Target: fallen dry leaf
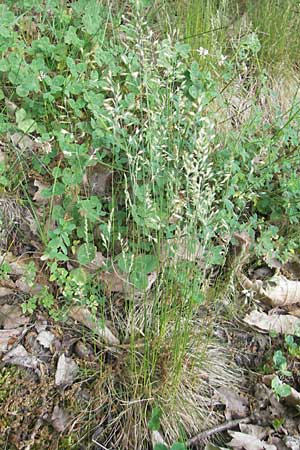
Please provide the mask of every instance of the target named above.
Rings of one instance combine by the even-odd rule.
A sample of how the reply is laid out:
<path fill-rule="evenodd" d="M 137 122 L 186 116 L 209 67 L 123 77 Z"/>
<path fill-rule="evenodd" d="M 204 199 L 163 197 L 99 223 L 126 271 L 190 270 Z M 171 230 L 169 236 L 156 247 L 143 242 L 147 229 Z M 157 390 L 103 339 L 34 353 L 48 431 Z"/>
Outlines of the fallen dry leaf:
<path fill-rule="evenodd" d="M 36 143 L 28 136 L 27 135 L 20 132 L 17 132 L 9 136 L 13 145 L 17 147 L 22 151 L 24 152 L 30 150 L 35 150 L 36 146 Z"/>
<path fill-rule="evenodd" d="M 0 307 L 0 325 L 5 329 L 12 329 L 17 328 L 26 324 L 29 322 L 29 318 L 26 317 L 22 315 L 22 313 L 21 308 L 17 305 L 13 305 L 5 304 Z"/>
<path fill-rule="evenodd" d="M 3 287 L 0 286 L 0 298 L 3 297 L 8 296 L 14 294 L 14 291 L 13 290 L 9 288 Z"/>
<path fill-rule="evenodd" d="M 93 348 L 90 344 L 82 342 L 83 341 L 77 341 L 75 345 L 74 350 L 78 357 L 81 359 L 89 361 L 91 361 L 96 358 L 95 357 L 93 350 Z"/>
<path fill-rule="evenodd" d="M 20 328 L 16 329 L 0 330 L 0 352 L 6 352 L 10 346 L 12 346 L 15 342 L 18 336 L 20 336 L 22 331 Z"/>
<path fill-rule="evenodd" d="M 291 388 L 291 394 L 283 398 L 282 399 L 283 402 L 291 406 L 292 406 L 296 407 L 300 405 L 300 394 L 297 390 L 292 387 Z M 269 387 L 272 385 L 272 381 L 275 376 L 276 375 L 269 374 L 271 375 L 266 375 L 262 377 L 262 380 L 265 385 Z"/>
<path fill-rule="evenodd" d="M 271 427 L 264 427 L 257 425 L 246 423 L 240 422 L 239 427 L 241 432 L 246 434 L 251 435 L 258 439 L 264 439 L 268 436 L 271 431 Z"/>
<path fill-rule="evenodd" d="M 42 193 L 43 190 L 48 188 L 50 186 L 37 180 L 34 180 L 34 186 L 38 188 L 33 197 L 33 200 L 40 204 L 44 204 L 48 203 L 48 199 L 43 196 Z"/>
<path fill-rule="evenodd" d="M 221 387 L 223 388 L 218 389 L 217 394 L 221 401 L 226 406 L 225 415 L 226 419 L 229 420 L 237 418 L 242 418 L 247 417 L 249 413 L 248 404 L 248 400 L 238 394 L 233 390 L 225 387 Z"/>
<path fill-rule="evenodd" d="M 34 369 L 37 369 L 39 364 L 38 359 L 34 356 L 30 355 L 27 351 L 23 346 L 24 345 L 19 344 L 14 348 L 7 353 L 2 359 L 3 363 L 11 365 L 16 365 L 22 367 Z"/>
<path fill-rule="evenodd" d="M 287 275 L 287 278 L 295 280 L 299 280 L 300 278 L 300 262 L 298 259 L 294 259 L 285 263 L 282 268 L 284 275 Z"/>
<path fill-rule="evenodd" d="M 42 285 L 38 283 L 34 283 L 33 287 L 29 285 L 25 277 L 22 277 L 15 281 L 15 286 L 18 291 L 28 294 L 34 295 L 40 292 L 42 288 Z M 37 275 L 40 276 L 40 274 Z"/>
<path fill-rule="evenodd" d="M 49 154 L 52 150 L 52 148 L 51 143 L 46 141 L 47 142 L 39 142 L 39 148 L 41 152 L 45 154 Z"/>
<path fill-rule="evenodd" d="M 103 267 L 106 261 L 106 259 L 101 252 L 97 251 L 95 255 L 95 258 L 89 263 L 84 266 L 87 271 L 92 272 L 96 272 L 99 268 Z"/>
<path fill-rule="evenodd" d="M 74 307 L 70 309 L 69 314 L 72 319 L 82 324 L 88 328 L 100 337 L 106 343 L 110 345 L 117 345 L 120 343 L 118 338 L 110 331 L 108 327 L 102 324 L 100 320 L 96 318 L 92 314 L 87 308 L 79 307 Z"/>
<path fill-rule="evenodd" d="M 287 446 L 284 444 L 283 440 L 276 436 L 272 436 L 270 439 L 270 443 L 274 445 L 277 449 L 278 450 L 289 450 Z"/>
<path fill-rule="evenodd" d="M 45 330 L 41 330 L 43 331 L 40 331 L 37 337 L 37 341 L 45 348 L 49 349 L 53 343 L 55 338 L 55 336 L 50 332 Z"/>
<path fill-rule="evenodd" d="M 247 252 L 249 249 L 252 242 L 252 240 L 249 234 L 245 231 L 241 231 L 240 233 L 237 232 L 233 233 L 233 237 L 237 242 L 236 246 L 235 244 L 236 254 L 240 254 L 242 252 Z"/>
<path fill-rule="evenodd" d="M 60 433 L 65 431 L 68 426 L 70 421 L 70 417 L 66 410 L 56 405 L 53 410 L 51 417 L 49 421 L 55 430 Z"/>
<path fill-rule="evenodd" d="M 6 98 L 5 99 L 5 104 L 7 111 L 9 115 L 14 115 L 14 114 L 18 108 L 18 106 L 14 103 Z"/>
<path fill-rule="evenodd" d="M 293 304 L 300 303 L 300 281 L 295 281 L 289 280 L 281 275 L 277 275 L 273 277 L 269 280 L 263 282 L 260 280 L 253 282 L 244 275 L 240 274 L 239 276 L 243 286 L 247 289 L 250 289 L 257 294 L 258 294 L 261 299 L 270 305 L 274 307 L 282 307 Z"/>
<path fill-rule="evenodd" d="M 289 315 L 279 315 L 277 314 L 269 315 L 263 312 L 261 312 L 254 310 L 244 318 L 244 322 L 251 326 L 255 326 L 260 329 L 267 331 L 275 331 L 280 334 L 288 334 L 292 335 L 297 333 L 300 329 L 300 319 L 296 317 Z"/>
<path fill-rule="evenodd" d="M 114 272 L 110 272 L 106 271 L 105 272 L 101 272 L 99 277 L 101 281 L 105 284 L 106 290 L 108 294 L 115 293 L 124 293 L 128 291 L 130 285 L 129 284 L 127 280 L 127 275 L 122 273 L 119 271 L 115 270 Z"/>
<path fill-rule="evenodd" d="M 227 444 L 237 450 L 277 450 L 275 446 L 267 443 L 261 440 L 256 438 L 255 436 L 247 434 L 240 432 L 228 431 L 229 434 L 232 438 L 232 440 Z"/>
<path fill-rule="evenodd" d="M 67 357 L 63 354 L 59 357 L 56 373 L 55 376 L 55 384 L 60 387 L 65 387 L 72 384 L 76 378 L 79 369 L 78 366 L 75 361 L 71 358 Z"/>
<path fill-rule="evenodd" d="M 25 261 L 22 257 L 16 258 L 12 253 L 8 252 L 3 255 L 0 255 L 0 265 L 4 263 L 5 262 L 9 264 L 10 268 L 10 275 L 19 276 L 20 276 L 24 275 L 27 266 L 28 258 L 26 259 L 26 263 Z"/>
<path fill-rule="evenodd" d="M 298 436 L 285 436 L 283 439 L 283 441 L 287 448 L 291 450 L 299 450 L 300 448 L 300 437 Z"/>

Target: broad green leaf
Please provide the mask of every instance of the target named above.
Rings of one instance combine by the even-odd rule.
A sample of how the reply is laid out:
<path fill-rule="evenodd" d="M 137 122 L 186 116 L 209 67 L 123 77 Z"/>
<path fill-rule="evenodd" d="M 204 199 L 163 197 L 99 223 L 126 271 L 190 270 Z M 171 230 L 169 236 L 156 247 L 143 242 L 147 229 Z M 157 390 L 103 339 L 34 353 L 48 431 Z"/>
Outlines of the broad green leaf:
<path fill-rule="evenodd" d="M 76 268 L 71 271 L 69 276 L 70 280 L 77 284 L 79 286 L 84 286 L 87 282 L 88 277 L 87 276 L 86 272 L 81 268 Z"/>
<path fill-rule="evenodd" d="M 282 398 L 287 397 L 291 394 L 292 390 L 290 385 L 284 383 L 278 378 L 280 377 L 276 377 L 274 378 L 273 379 L 271 385 L 274 392 L 279 398 L 284 397 Z"/>
<path fill-rule="evenodd" d="M 183 443 L 177 442 L 173 444 L 170 450 L 187 450 L 187 448 L 185 444 Z"/>
<path fill-rule="evenodd" d="M 158 263 L 158 259 L 153 255 L 140 255 L 135 258 L 133 267 L 135 272 L 140 272 L 143 274 L 147 274 L 154 271 L 156 268 L 157 270 Z"/>
<path fill-rule="evenodd" d="M 33 119 L 27 118 L 27 114 L 25 110 L 22 108 L 16 111 L 16 120 L 18 128 L 25 133 L 31 132 L 35 131 L 36 127 L 36 123 Z"/>
<path fill-rule="evenodd" d="M 160 408 L 156 407 L 155 406 L 152 410 L 151 418 L 148 424 L 149 429 L 153 431 L 158 431 L 160 427 L 160 419 L 162 412 Z"/>
<path fill-rule="evenodd" d="M 88 34 L 93 35 L 97 33 L 98 31 L 102 30 L 103 24 L 101 13 L 102 9 L 100 4 L 95 0 L 90 0 L 88 3 L 83 16 L 82 21 L 86 31 Z"/>
<path fill-rule="evenodd" d="M 156 445 L 155 443 L 154 450 L 168 450 L 168 446 L 167 448 L 164 444 L 158 443 Z"/>
<path fill-rule="evenodd" d="M 85 243 L 79 247 L 77 254 L 77 258 L 80 264 L 83 265 L 90 263 L 95 257 L 95 248 L 94 244 L 90 243 Z"/>
<path fill-rule="evenodd" d="M 148 278 L 146 274 L 138 271 L 133 270 L 130 276 L 130 282 L 139 290 L 143 291 L 147 289 L 148 283 Z"/>

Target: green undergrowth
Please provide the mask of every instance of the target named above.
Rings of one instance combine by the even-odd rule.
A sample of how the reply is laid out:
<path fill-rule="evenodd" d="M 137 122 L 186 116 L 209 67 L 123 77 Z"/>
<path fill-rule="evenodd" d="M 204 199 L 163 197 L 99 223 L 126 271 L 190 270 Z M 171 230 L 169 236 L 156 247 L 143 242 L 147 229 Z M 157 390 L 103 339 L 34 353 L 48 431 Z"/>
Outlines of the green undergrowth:
<path fill-rule="evenodd" d="M 197 397 L 197 406 L 187 394 L 203 363 L 213 372 L 217 362 L 207 347 L 219 345 L 212 339 L 213 315 L 202 318 L 200 306 L 215 307 L 233 279 L 231 247 L 236 244 L 234 233 L 248 232 L 252 240 L 250 251 L 256 261 L 275 257 L 283 261 L 299 250 L 299 143 L 300 106 L 295 95 L 286 111 L 281 110 L 267 72 L 257 77 L 255 69 L 263 41 L 258 33 L 251 31 L 240 38 L 233 53 L 227 52 L 209 33 L 195 61 L 195 49 L 175 31 L 168 35 L 150 29 L 151 4 L 132 2 L 128 8 L 118 9 L 113 2 L 79 1 L 69 3 L 54 0 L 46 2 L 7 2 L 1 5 L 0 48 L 0 129 L 5 142 L 0 174 L 1 198 L 14 198 L 32 211 L 40 241 L 40 263 L 30 267 L 27 282 L 33 289 L 41 268 L 49 281 L 23 304 L 24 312 L 32 313 L 38 308 L 46 309 L 55 320 L 66 320 L 71 306 L 84 306 L 100 316 L 103 324 L 109 324 L 127 350 L 121 359 L 121 376 L 115 384 L 108 375 L 104 388 L 118 405 L 112 432 L 105 437 L 121 441 L 124 448 L 140 448 L 135 436 L 130 434 L 133 418 L 139 423 L 137 436 L 144 442 L 149 442 L 148 418 L 156 403 L 169 414 L 162 414 L 162 427 L 169 444 L 184 434 L 196 433 L 207 406 L 205 398 Z M 233 381 L 224 363 L 224 380 L 216 379 L 216 385 Z M 261 98 L 275 98 L 268 106 L 272 113 L 268 116 Z M 206 333 L 195 338 L 195 331 L 203 320 Z M 239 110 L 238 102 L 246 100 L 246 114 Z M 108 424 L 111 411 L 106 409 L 103 416 Z M 217 13 L 207 1 L 208 15 Z M 199 421 L 193 423 L 183 411 Z M 179 396 L 185 382 L 184 398 Z M 33 192 L 40 185 L 38 198 Z M 128 404 L 126 415 L 121 411 Z"/>
<path fill-rule="evenodd" d="M 300 23 L 299 4 L 296 0 L 264 0 L 260 1 L 244 0 L 193 0 L 186 2 L 181 0 L 169 1 L 170 6 L 177 11 L 176 19 L 183 32 L 185 40 L 195 49 L 202 47 L 212 53 L 219 52 L 235 54 L 239 49 L 241 43 L 252 33 L 259 42 L 259 52 L 257 56 L 257 71 L 266 68 L 276 76 L 296 71 L 297 73 L 299 66 L 299 57 L 298 32 Z"/>

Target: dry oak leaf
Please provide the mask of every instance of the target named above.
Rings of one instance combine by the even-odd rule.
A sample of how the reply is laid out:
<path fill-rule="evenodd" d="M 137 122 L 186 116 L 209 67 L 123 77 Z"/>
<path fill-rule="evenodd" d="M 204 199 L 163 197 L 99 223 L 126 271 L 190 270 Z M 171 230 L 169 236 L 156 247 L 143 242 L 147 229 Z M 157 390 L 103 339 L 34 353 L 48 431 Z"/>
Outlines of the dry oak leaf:
<path fill-rule="evenodd" d="M 39 364 L 38 359 L 34 356 L 30 355 L 24 347 L 23 345 L 19 344 L 14 348 L 7 353 L 2 359 L 2 361 L 6 364 L 12 365 L 16 365 L 22 367 L 34 369 L 37 369 Z"/>
<path fill-rule="evenodd" d="M 280 334 L 288 334 L 292 335 L 297 333 L 300 329 L 300 319 L 296 317 L 289 315 L 281 315 L 277 314 L 269 315 L 263 312 L 260 312 L 256 310 L 252 310 L 244 319 L 244 322 L 250 325 L 266 331 L 275 331 Z"/>
<path fill-rule="evenodd" d="M 18 336 L 20 336 L 22 329 L 18 328 L 19 329 L 14 329 L 0 330 L 0 352 L 6 352 L 10 346 L 12 346 L 15 342 Z"/>
<path fill-rule="evenodd" d="M 253 282 L 244 275 L 240 274 L 239 276 L 243 286 L 247 289 L 250 289 L 259 295 L 262 299 L 264 301 L 274 307 L 282 307 L 293 304 L 300 303 L 300 281 L 295 281 L 289 280 L 281 275 L 276 275 L 269 280 L 265 282 L 258 280 L 255 282 Z"/>
<path fill-rule="evenodd" d="M 97 251 L 95 255 L 95 258 L 89 263 L 84 266 L 87 271 L 91 272 L 95 272 L 105 264 L 106 260 L 106 259 L 101 252 Z"/>
<path fill-rule="evenodd" d="M 116 293 L 124 293 L 128 291 L 130 285 L 129 284 L 126 278 L 128 276 L 125 274 L 120 272 L 120 271 L 115 270 L 112 272 L 107 272 L 109 271 L 101 272 L 99 276 L 101 281 L 105 284 L 107 292 L 110 294 L 115 292 Z"/>
<path fill-rule="evenodd" d="M 37 202 L 37 203 L 44 204 L 48 203 L 49 200 L 42 195 L 42 192 L 43 190 L 48 188 L 50 186 L 37 180 L 34 180 L 34 186 L 38 188 L 33 197 L 33 200 Z"/>
<path fill-rule="evenodd" d="M 248 406 L 248 400 L 238 394 L 233 390 L 225 387 L 221 387 L 223 388 L 218 389 L 217 394 L 221 401 L 226 406 L 225 415 L 226 419 L 229 420 L 236 418 L 242 418 L 247 417 L 249 413 Z"/>
<path fill-rule="evenodd" d="M 68 412 L 67 414 L 66 410 L 56 405 L 53 410 L 51 417 L 49 421 L 53 427 L 57 432 L 64 432 L 68 426 L 70 422 L 70 418 Z"/>
<path fill-rule="evenodd" d="M 29 318 L 22 315 L 22 312 L 20 307 L 16 305 L 13 305 L 5 304 L 0 307 L 0 326 L 1 324 L 4 329 L 13 329 L 25 325 L 29 322 Z"/>
<path fill-rule="evenodd" d="M 228 431 L 229 434 L 232 438 L 232 440 L 227 444 L 237 450 L 277 450 L 275 446 L 267 443 L 255 437 L 255 436 L 240 432 Z"/>
<path fill-rule="evenodd" d="M 100 320 L 95 317 L 87 308 L 79 307 L 72 307 L 69 312 L 70 317 L 74 320 L 82 324 L 88 328 L 100 337 L 106 343 L 110 345 L 118 345 L 120 342 L 118 338 L 112 333 L 108 327 L 102 324 Z"/>
<path fill-rule="evenodd" d="M 55 383 L 57 386 L 64 387 L 72 384 L 76 378 L 79 368 L 75 361 L 71 358 L 67 357 L 63 354 L 59 357 L 57 368 L 55 376 Z"/>
<path fill-rule="evenodd" d="M 9 288 L 3 287 L 0 286 L 0 298 L 3 297 L 5 297 L 13 294 L 14 292 L 13 290 Z"/>

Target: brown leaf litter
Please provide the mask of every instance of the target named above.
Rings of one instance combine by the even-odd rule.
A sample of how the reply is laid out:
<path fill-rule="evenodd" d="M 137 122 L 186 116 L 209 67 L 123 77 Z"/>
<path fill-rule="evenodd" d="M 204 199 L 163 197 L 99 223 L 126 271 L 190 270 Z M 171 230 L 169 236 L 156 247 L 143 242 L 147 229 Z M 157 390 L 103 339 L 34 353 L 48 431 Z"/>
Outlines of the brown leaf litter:
<path fill-rule="evenodd" d="M 300 303 L 300 282 L 298 281 L 289 280 L 282 275 L 276 275 L 269 280 L 265 282 L 258 280 L 253 282 L 248 278 L 240 273 L 240 279 L 244 288 L 252 290 L 255 294 L 259 296 L 264 302 L 273 307 L 285 307 L 285 306 Z"/>
<path fill-rule="evenodd" d="M 120 343 L 119 339 L 113 334 L 111 330 L 92 314 L 87 308 L 79 307 L 71 307 L 69 314 L 72 319 L 80 323 L 89 329 L 98 336 L 106 343 L 113 346 L 115 345 L 119 345 Z"/>
<path fill-rule="evenodd" d="M 285 315 L 273 314 L 269 315 L 263 312 L 260 312 L 256 310 L 252 310 L 244 319 L 244 322 L 251 326 L 254 326 L 262 330 L 270 332 L 270 331 L 274 331 L 280 334 L 289 334 L 287 335 L 296 334 L 300 329 L 300 318 L 289 315 Z"/>

